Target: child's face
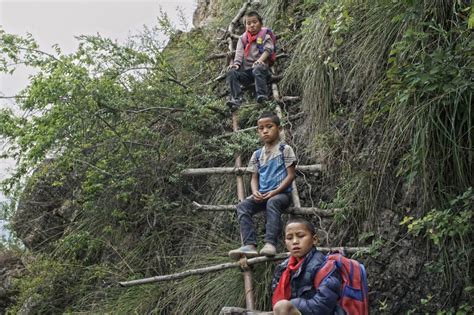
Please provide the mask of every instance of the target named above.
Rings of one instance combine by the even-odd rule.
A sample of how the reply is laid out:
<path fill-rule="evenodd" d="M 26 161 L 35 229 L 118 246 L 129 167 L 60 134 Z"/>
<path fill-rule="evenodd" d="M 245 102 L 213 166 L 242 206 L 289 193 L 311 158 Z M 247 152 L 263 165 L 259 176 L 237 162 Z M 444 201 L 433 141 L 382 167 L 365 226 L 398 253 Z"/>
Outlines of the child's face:
<path fill-rule="evenodd" d="M 273 122 L 271 118 L 262 118 L 258 120 L 257 125 L 257 129 L 261 140 L 266 144 L 271 145 L 277 143 L 279 140 L 280 127 L 275 124 L 275 122 Z"/>
<path fill-rule="evenodd" d="M 297 261 L 300 261 L 312 248 L 316 243 L 316 236 L 312 235 L 304 223 L 289 223 L 285 229 L 285 241 L 286 247 L 289 251 L 292 256 L 296 257 Z"/>
<path fill-rule="evenodd" d="M 257 34 L 261 29 L 262 28 L 262 24 L 256 16 L 248 16 L 245 18 L 246 26 L 246 30 L 252 34 L 253 35 Z"/>

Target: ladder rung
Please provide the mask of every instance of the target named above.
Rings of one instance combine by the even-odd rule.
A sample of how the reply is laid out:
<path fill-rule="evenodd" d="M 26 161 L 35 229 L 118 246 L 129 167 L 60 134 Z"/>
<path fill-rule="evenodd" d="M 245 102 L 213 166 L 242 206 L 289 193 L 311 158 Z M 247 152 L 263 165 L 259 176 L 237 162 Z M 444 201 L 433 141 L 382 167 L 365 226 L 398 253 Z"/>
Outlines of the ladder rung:
<path fill-rule="evenodd" d="M 332 216 L 339 212 L 343 212 L 343 209 L 336 208 L 334 209 L 323 209 L 312 207 L 290 207 L 284 212 L 289 214 L 312 215 L 317 215 L 323 217 L 327 217 Z M 203 205 L 193 201 L 193 205 L 195 210 L 209 211 L 235 211 L 237 206 L 233 205 Z"/>
<path fill-rule="evenodd" d="M 247 174 L 251 173 L 251 169 L 247 167 L 213 167 L 209 168 L 191 168 L 183 170 L 181 174 L 184 175 L 195 176 L 199 175 L 222 174 L 233 174 L 240 175 Z M 297 171 L 306 172 L 319 172 L 323 170 L 323 164 L 315 164 L 313 165 L 297 165 L 296 168 Z"/>
<path fill-rule="evenodd" d="M 201 268 L 183 271 L 175 274 L 164 275 L 141 279 L 119 282 L 120 286 L 126 287 L 151 283 L 162 281 L 167 281 L 185 278 L 194 275 L 200 275 L 232 268 L 241 267 L 241 262 L 228 262 L 230 263 L 225 263 Z M 320 251 L 325 253 L 337 251 L 342 251 L 346 254 L 365 253 L 369 252 L 369 247 L 315 247 Z M 280 253 L 272 257 L 263 256 L 247 259 L 246 262 L 249 265 L 266 262 L 285 259 L 289 257 L 289 252 L 284 253 Z"/>

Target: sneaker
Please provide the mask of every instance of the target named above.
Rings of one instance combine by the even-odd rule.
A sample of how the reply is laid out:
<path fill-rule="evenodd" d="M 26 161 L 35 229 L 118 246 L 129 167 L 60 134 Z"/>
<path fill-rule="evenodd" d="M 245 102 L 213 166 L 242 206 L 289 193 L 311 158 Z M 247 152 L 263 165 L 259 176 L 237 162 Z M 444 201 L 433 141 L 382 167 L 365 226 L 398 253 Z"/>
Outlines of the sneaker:
<path fill-rule="evenodd" d="M 268 97 L 264 95 L 258 95 L 257 98 L 257 103 L 261 104 L 266 102 L 267 100 L 268 102 Z"/>
<path fill-rule="evenodd" d="M 269 256 L 275 256 L 276 254 L 276 250 L 275 246 L 270 243 L 265 243 L 264 247 L 260 250 L 260 255 Z"/>
<path fill-rule="evenodd" d="M 239 109 L 242 103 L 242 100 L 240 99 L 231 99 L 226 102 L 226 105 L 230 108 L 231 112 L 233 112 Z"/>
<path fill-rule="evenodd" d="M 239 260 L 242 256 L 244 256 L 248 258 L 257 257 L 258 253 L 255 246 L 253 245 L 246 245 L 237 249 L 229 251 L 228 256 L 229 254 L 229 257 L 235 260 Z"/>

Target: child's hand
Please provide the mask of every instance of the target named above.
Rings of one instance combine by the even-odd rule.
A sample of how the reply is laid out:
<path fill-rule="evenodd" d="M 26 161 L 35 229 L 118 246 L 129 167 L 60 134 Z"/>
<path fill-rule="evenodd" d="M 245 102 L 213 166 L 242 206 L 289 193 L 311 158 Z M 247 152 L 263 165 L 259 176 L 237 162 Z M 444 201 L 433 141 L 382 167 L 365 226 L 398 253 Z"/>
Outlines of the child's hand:
<path fill-rule="evenodd" d="M 233 65 L 229 65 L 227 69 L 229 70 L 236 69 L 236 70 L 239 69 L 240 66 L 237 64 L 231 64 Z"/>
<path fill-rule="evenodd" d="M 260 202 L 264 201 L 263 195 L 258 191 L 254 192 L 252 194 L 254 200 L 258 202 Z"/>
<path fill-rule="evenodd" d="M 253 63 L 253 67 L 258 66 L 256 65 L 261 65 L 265 64 L 265 62 L 259 59 Z"/>
<path fill-rule="evenodd" d="M 267 192 L 262 195 L 263 200 L 267 200 L 276 195 L 275 191 L 273 190 L 268 192 Z"/>

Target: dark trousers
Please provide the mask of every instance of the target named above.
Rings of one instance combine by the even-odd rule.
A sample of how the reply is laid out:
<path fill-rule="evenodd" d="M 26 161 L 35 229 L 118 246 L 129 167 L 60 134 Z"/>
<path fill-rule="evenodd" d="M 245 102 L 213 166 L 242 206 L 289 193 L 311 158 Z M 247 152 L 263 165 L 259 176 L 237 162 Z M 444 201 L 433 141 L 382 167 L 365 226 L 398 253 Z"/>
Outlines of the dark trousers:
<path fill-rule="evenodd" d="M 266 65 L 258 65 L 253 68 L 245 70 L 239 70 L 231 69 L 227 74 L 227 82 L 230 88 L 231 92 L 231 97 L 234 99 L 240 99 L 242 95 L 241 85 L 249 85 L 255 82 L 256 96 L 264 96 L 268 97 L 268 80 L 270 76 L 269 70 Z"/>
<path fill-rule="evenodd" d="M 251 195 L 237 205 L 237 212 L 243 243 L 245 245 L 257 245 L 255 230 L 252 216 L 258 212 L 265 211 L 266 220 L 264 241 L 272 244 L 276 246 L 282 228 L 281 223 L 281 212 L 289 206 L 291 195 L 290 193 L 281 193 L 263 202 L 256 202 Z"/>

